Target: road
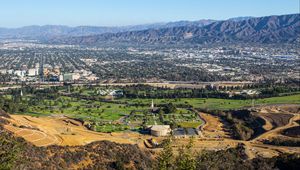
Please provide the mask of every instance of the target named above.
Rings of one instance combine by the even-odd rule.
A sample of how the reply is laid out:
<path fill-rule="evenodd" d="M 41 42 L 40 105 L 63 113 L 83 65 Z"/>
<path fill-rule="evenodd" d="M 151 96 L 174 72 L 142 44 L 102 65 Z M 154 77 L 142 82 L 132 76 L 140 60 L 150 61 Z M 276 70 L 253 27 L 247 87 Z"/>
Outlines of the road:
<path fill-rule="evenodd" d="M 278 127 L 274 129 L 268 131 L 260 135 L 255 138 L 249 141 L 255 142 L 253 141 L 259 141 L 261 139 L 265 139 L 269 137 L 267 136 L 272 136 L 270 135 L 278 133 L 282 130 L 290 128 L 298 125 L 299 124 L 295 122 L 295 121 L 300 119 L 300 115 L 298 114 L 293 114 L 293 117 L 289 120 L 288 124 L 284 125 L 285 126 Z"/>

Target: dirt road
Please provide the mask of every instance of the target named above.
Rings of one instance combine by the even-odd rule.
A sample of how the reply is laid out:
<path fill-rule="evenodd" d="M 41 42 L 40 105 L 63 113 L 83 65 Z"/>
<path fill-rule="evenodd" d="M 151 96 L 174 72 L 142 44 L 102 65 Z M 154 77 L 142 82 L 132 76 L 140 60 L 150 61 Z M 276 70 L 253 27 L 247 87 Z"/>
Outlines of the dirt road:
<path fill-rule="evenodd" d="M 251 140 L 252 142 L 254 141 L 258 141 L 262 139 L 267 139 L 271 137 L 272 136 L 276 136 L 280 133 L 279 132 L 285 129 L 292 128 L 290 127 L 298 126 L 298 123 L 294 122 L 297 120 L 300 120 L 300 115 L 298 114 L 293 114 L 293 117 L 289 120 L 288 124 L 284 125 L 285 126 L 278 127 L 274 129 L 268 131 L 262 134 Z"/>

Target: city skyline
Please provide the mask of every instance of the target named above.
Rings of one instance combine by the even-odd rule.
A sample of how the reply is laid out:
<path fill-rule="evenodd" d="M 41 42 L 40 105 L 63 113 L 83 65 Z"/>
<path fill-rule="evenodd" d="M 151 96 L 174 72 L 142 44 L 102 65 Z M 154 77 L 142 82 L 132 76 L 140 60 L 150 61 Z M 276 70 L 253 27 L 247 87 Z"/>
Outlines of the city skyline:
<path fill-rule="evenodd" d="M 179 0 L 175 1 L 167 0 L 163 1 L 155 0 L 147 1 L 129 0 L 123 1 L 119 0 L 103 1 L 97 1 L 93 0 L 86 2 L 78 0 L 67 0 L 63 1 L 53 0 L 46 0 L 42 1 L 32 0 L 25 1 L 15 0 L 1 2 L 0 13 L 0 27 L 6 27 L 11 28 L 32 25 L 56 25 L 79 26 L 83 25 L 102 26 L 119 26 L 134 25 L 175 21 L 186 20 L 193 21 L 203 19 L 225 20 L 226 19 L 236 17 L 251 16 L 256 17 L 272 15 L 278 15 L 299 13 L 299 0 L 293 0 L 288 1 L 280 0 L 270 0 L 260 1 L 256 0 L 238 1 L 233 0 L 227 1 L 215 0 L 211 1 Z"/>

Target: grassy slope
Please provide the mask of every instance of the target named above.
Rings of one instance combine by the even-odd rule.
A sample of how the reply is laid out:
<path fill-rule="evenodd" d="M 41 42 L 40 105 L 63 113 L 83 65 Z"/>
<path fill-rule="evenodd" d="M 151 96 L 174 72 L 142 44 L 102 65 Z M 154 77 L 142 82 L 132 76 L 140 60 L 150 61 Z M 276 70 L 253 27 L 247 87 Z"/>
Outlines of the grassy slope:
<path fill-rule="evenodd" d="M 70 103 L 70 107 L 62 108 L 62 105 L 59 101 L 59 104 L 55 106 L 54 101 L 51 101 L 51 104 L 53 108 L 53 112 L 50 111 L 47 104 L 41 104 L 37 106 L 33 106 L 29 107 L 28 114 L 35 115 L 49 115 L 55 113 L 61 113 L 61 109 L 63 114 L 67 114 L 76 117 L 97 119 L 106 120 L 117 120 L 125 114 L 129 114 L 133 110 L 142 110 L 149 109 L 152 99 L 119 99 L 118 101 L 126 102 L 129 104 L 134 104 L 138 103 L 147 105 L 146 107 L 142 107 L 126 106 L 122 104 L 106 103 L 98 101 L 95 101 L 89 104 L 88 101 L 83 100 L 75 101 L 70 98 L 64 97 L 62 98 Z M 154 99 L 155 104 L 163 104 L 167 103 L 180 104 L 187 104 L 191 105 L 196 108 L 218 109 L 221 110 L 236 109 L 253 105 L 252 104 L 252 100 L 242 100 L 222 99 L 218 99 L 210 98 L 206 99 L 200 98 L 194 98 L 190 99 L 186 98 L 180 99 Z M 254 101 L 255 105 L 266 104 L 300 104 L 300 94 L 295 95 L 279 97 L 268 98 L 262 99 L 258 99 Z M 90 105 L 101 106 L 98 108 L 89 108 Z M 46 101 L 48 104 L 50 101 Z M 185 112 L 184 108 L 182 111 Z"/>
<path fill-rule="evenodd" d="M 167 103 L 171 102 L 175 104 L 189 104 L 197 108 L 218 109 L 228 110 L 229 109 L 236 109 L 252 105 L 252 100 L 243 100 L 223 99 L 219 99 L 211 98 L 205 99 L 201 98 L 197 98 L 187 99 L 183 98 L 181 99 L 155 99 L 154 101 L 156 104 Z M 258 99 L 254 100 L 254 104 L 256 105 L 265 104 L 300 104 L 300 94 L 295 95 L 279 97 L 275 97 L 262 99 Z M 130 103 L 151 103 L 151 99 L 132 99 L 134 100 L 121 99 L 121 101 L 127 101 Z"/>

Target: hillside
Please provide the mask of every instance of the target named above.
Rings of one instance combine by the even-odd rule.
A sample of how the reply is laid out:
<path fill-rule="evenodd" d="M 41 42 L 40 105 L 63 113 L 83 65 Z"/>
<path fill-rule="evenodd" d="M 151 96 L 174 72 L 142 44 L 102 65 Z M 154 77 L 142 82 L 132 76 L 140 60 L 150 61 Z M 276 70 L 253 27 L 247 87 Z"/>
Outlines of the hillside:
<path fill-rule="evenodd" d="M 26 141 L 22 138 L 16 137 L 10 132 L 4 129 L 2 125 L 8 124 L 5 118 L 11 117 L 5 112 L 0 109 L 0 169 L 40 169 L 44 168 L 51 169 L 79 169 L 77 168 L 86 169 L 119 169 L 125 167 L 131 169 L 151 169 L 152 165 L 153 159 L 150 153 L 146 151 L 142 151 L 137 145 L 126 144 L 122 144 L 106 141 L 98 141 L 82 146 L 60 146 L 54 145 L 46 147 L 38 147 Z"/>
<path fill-rule="evenodd" d="M 110 33 L 98 35 L 78 37 L 64 38 L 52 39 L 47 42 L 54 43 L 73 44 L 92 45 L 112 43 L 114 44 L 118 43 L 141 44 L 184 44 L 182 43 L 196 44 L 231 43 L 295 43 L 300 41 L 299 35 L 300 35 L 300 14 L 290 14 L 292 15 L 271 16 L 256 18 L 242 19 L 214 22 L 208 25 L 202 27 L 194 26 L 196 25 L 156 29 L 151 29 L 139 31 L 133 31 L 118 33 Z"/>
<path fill-rule="evenodd" d="M 75 147 L 61 146 L 36 147 L 22 139 L 14 137 L 13 135 L 7 132 L 0 126 L 0 169 L 111 169 L 141 169 L 146 170 L 155 169 L 156 161 L 149 152 L 141 151 L 137 146 L 133 145 L 119 144 L 106 141 L 96 142 L 83 146 L 73 146 Z M 206 151 L 196 155 L 193 159 L 197 162 L 195 164 L 197 169 L 227 169 L 232 170 L 237 168 L 240 169 L 297 169 L 300 159 L 298 154 L 291 155 L 285 154 L 272 158 L 263 158 L 261 157 L 250 160 L 245 160 L 245 151 L 243 146 L 232 148 L 226 150 L 212 151 Z M 181 157 L 172 155 L 171 160 L 180 158 Z M 180 169 L 177 164 L 173 164 L 174 169 Z"/>
<path fill-rule="evenodd" d="M 57 146 L 41 147 L 36 147 L 20 138 L 15 138 L 9 133 L 2 131 L 2 127 L 0 127 L 0 147 L 1 151 L 0 168 L 17 169 L 41 169 L 47 167 L 47 169 L 73 169 L 82 168 L 89 169 L 93 168 L 100 169 L 118 169 L 122 165 L 136 169 L 150 169 L 152 160 L 150 153 L 141 151 L 136 145 L 121 144 L 105 141 L 95 142 L 84 146 L 68 147 Z M 1 152 L 3 151 L 10 151 L 8 152 Z"/>
<path fill-rule="evenodd" d="M 161 161 L 159 161 L 160 154 L 156 154 L 158 150 L 141 149 L 138 145 L 126 144 L 122 144 L 109 141 L 96 141 L 85 145 L 67 146 L 49 145 L 51 146 L 38 147 L 27 140 L 21 138 L 1 126 L 9 124 L 7 118 L 13 117 L 5 112 L 0 110 L 0 169 L 87 169 L 158 169 L 155 165 L 160 165 Z M 193 145 L 193 151 L 191 159 L 188 159 L 186 163 L 191 165 L 193 159 L 196 169 L 235 169 L 239 167 L 243 169 L 297 169 L 297 165 L 299 164 L 300 158 L 298 153 L 290 154 L 284 154 L 271 158 L 258 157 L 253 159 L 247 156 L 247 152 L 249 152 L 249 144 L 239 142 L 236 148 L 219 149 L 215 150 L 196 152 L 196 148 L 205 146 L 199 140 L 195 140 L 195 145 Z M 184 159 L 181 154 L 177 155 L 175 146 L 173 152 L 170 158 L 171 161 Z M 185 146 L 186 140 L 176 140 L 173 144 Z M 180 164 L 174 162 L 169 169 L 180 169 Z M 215 143 L 220 146 L 219 141 L 209 141 L 210 144 Z M 252 151 L 258 150 L 259 147 L 255 147 Z M 271 146 L 264 146 L 265 149 Z M 35 119 L 32 123 L 36 122 Z"/>

